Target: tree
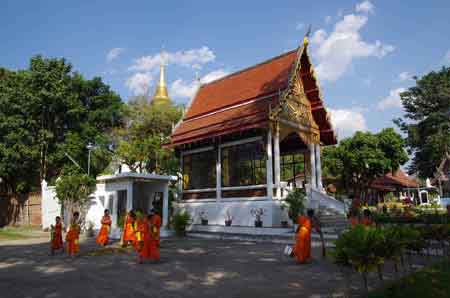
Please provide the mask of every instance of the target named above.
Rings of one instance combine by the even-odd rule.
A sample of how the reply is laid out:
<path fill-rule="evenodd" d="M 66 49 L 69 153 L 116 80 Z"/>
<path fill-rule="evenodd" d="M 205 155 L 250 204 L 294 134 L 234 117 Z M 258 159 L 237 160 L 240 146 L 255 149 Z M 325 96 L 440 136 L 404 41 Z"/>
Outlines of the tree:
<path fill-rule="evenodd" d="M 410 88 L 406 91 L 400 94 L 401 99 L 405 112 L 404 119 L 397 119 L 394 121 L 407 136 L 406 141 L 410 154 L 414 155 L 409 170 L 410 173 L 418 172 L 421 178 L 432 177 L 436 169 L 446 152 L 450 152 L 450 67 L 444 67 L 438 72 L 433 71 L 420 78 L 416 78 L 416 85 Z"/>
<path fill-rule="evenodd" d="M 156 105 L 150 104 L 145 97 L 138 97 L 130 100 L 126 108 L 126 118 L 124 127 L 120 128 L 115 131 L 116 145 L 116 155 L 120 161 L 127 165 L 131 171 L 138 172 L 153 172 L 161 174 L 172 174 L 177 173 L 178 163 L 173 150 L 163 149 L 162 146 L 168 139 L 173 127 L 179 120 L 182 114 L 181 107 L 175 105 L 171 102 L 163 102 Z"/>
<path fill-rule="evenodd" d="M 72 71 L 72 65 L 64 59 L 43 58 L 42 56 L 36 56 L 31 59 L 29 69 L 17 71 L 0 69 L 0 173 L 2 187 L 9 192 L 26 192 L 39 186 L 42 179 L 53 180 L 63 172 L 74 168 L 73 164 L 67 157 L 66 153 L 73 157 L 83 169 L 87 169 L 87 152 L 86 145 L 91 142 L 97 145 L 97 149 L 92 152 L 91 174 L 95 175 L 101 172 L 111 160 L 111 155 L 107 150 L 110 143 L 109 135 L 112 129 L 121 123 L 123 105 L 119 96 L 98 78 L 87 80 L 77 73 Z"/>
<path fill-rule="evenodd" d="M 68 217 L 67 221 L 70 222 L 70 217 L 75 210 L 80 210 L 82 215 L 84 218 L 84 212 L 86 208 L 89 201 L 89 196 L 94 192 L 96 183 L 94 178 L 91 177 L 86 174 L 78 172 L 72 172 L 67 174 L 64 174 L 57 179 L 56 186 L 56 195 L 61 205 L 68 213 Z"/>
<path fill-rule="evenodd" d="M 367 190 L 376 178 L 383 176 L 389 172 L 394 172 L 408 160 L 407 154 L 403 148 L 404 142 L 399 134 L 398 134 L 391 128 L 387 128 L 376 134 L 368 132 L 358 132 L 352 137 L 342 140 L 337 146 L 328 148 L 324 151 L 323 160 L 324 167 L 327 173 L 337 178 L 346 189 L 348 193 L 351 188 L 354 194 L 359 197 L 364 198 Z"/>

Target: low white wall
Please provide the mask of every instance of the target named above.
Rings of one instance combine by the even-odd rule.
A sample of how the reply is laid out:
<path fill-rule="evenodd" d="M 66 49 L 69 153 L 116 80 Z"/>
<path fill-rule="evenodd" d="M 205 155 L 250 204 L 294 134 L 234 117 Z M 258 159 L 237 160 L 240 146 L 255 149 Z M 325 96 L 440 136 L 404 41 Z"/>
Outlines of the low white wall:
<path fill-rule="evenodd" d="M 42 227 L 44 229 L 48 228 L 55 223 L 55 217 L 61 215 L 61 207 L 56 197 L 55 187 L 49 187 L 43 183 L 42 188 L 42 203 L 41 207 Z"/>
<path fill-rule="evenodd" d="M 266 211 L 262 217 L 263 225 L 265 227 L 277 227 L 281 226 L 281 221 L 289 221 L 287 214 L 287 210 L 282 210 L 280 207 L 281 202 L 276 200 L 265 200 L 243 199 L 242 200 L 230 201 L 222 200 L 218 202 L 213 201 L 201 202 L 203 201 L 193 202 L 181 202 L 174 204 L 177 211 L 186 211 L 190 213 L 193 220 L 192 224 L 201 224 L 201 220 L 200 216 L 201 212 L 206 212 L 208 220 L 208 224 L 215 225 L 225 225 L 225 221 L 227 212 L 233 217 L 232 224 L 236 226 L 254 226 L 255 219 L 251 214 L 251 210 L 254 208 L 262 208 Z"/>

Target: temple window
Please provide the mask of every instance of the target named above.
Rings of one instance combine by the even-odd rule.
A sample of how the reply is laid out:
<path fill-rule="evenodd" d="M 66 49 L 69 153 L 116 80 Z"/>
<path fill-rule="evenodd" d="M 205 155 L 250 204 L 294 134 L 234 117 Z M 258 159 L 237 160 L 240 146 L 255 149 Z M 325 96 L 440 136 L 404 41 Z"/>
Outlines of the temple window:
<path fill-rule="evenodd" d="M 305 179 L 304 172 L 305 174 L 305 158 L 303 152 L 298 152 L 300 153 L 287 154 L 280 156 L 281 178 L 282 181 L 286 181 L 293 182 L 295 187 L 296 186 L 298 187 L 302 185 L 295 185 L 296 183 Z"/>
<path fill-rule="evenodd" d="M 262 140 L 259 141 L 236 145 L 225 147 L 221 149 L 222 163 L 222 187 L 243 186 L 266 184 L 266 155 L 264 143 Z"/>
<path fill-rule="evenodd" d="M 183 156 L 183 189 L 186 190 L 196 189 L 215 188 L 216 186 L 216 161 L 217 151 L 212 150 L 202 152 L 186 155 Z"/>

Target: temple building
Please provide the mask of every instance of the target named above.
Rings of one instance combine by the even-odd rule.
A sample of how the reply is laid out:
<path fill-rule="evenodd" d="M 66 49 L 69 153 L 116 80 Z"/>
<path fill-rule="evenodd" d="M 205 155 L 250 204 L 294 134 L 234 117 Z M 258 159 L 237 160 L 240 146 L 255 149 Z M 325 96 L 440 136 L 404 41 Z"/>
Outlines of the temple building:
<path fill-rule="evenodd" d="M 308 52 L 308 40 L 306 36 L 300 47 L 212 82 L 201 85 L 182 119 L 174 129 L 167 147 L 174 148 L 181 159 L 182 181 L 182 197 L 177 206 L 191 213 L 195 224 L 206 218 L 210 225 L 224 225 L 224 220 L 231 217 L 233 226 L 253 226 L 256 213 L 262 213 L 261 218 L 264 227 L 279 227 L 282 221 L 288 221 L 287 210 L 280 207 L 291 186 L 307 189 L 312 199 L 323 194 L 321 167 L 321 147 L 338 143 L 327 112 Z M 301 173 L 302 179 L 289 187 L 289 180 Z"/>

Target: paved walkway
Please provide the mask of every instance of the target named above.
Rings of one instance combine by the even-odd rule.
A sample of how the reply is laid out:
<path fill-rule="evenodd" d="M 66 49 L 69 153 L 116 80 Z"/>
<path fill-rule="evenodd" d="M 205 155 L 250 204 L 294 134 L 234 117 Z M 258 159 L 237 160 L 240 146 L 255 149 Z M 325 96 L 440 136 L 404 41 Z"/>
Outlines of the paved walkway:
<path fill-rule="evenodd" d="M 232 298 L 255 297 L 342 297 L 346 282 L 337 268 L 328 260 L 324 260 L 319 256 L 320 250 L 313 250 L 314 259 L 310 264 L 300 265 L 282 255 L 282 245 L 266 243 L 240 242 L 184 238 L 167 240 L 161 243 L 161 263 L 137 265 L 134 252 L 107 254 L 96 256 L 90 256 L 85 253 L 96 248 L 91 240 L 83 242 L 81 248 L 85 254 L 73 260 L 61 255 L 52 257 L 48 256 L 48 241 L 43 238 L 0 243 L 0 296 L 10 298 L 21 297 L 38 298 L 106 297 L 110 298 L 123 297 L 216 297 Z M 357 293 L 361 283 L 360 277 L 356 275 L 352 278 L 353 292 Z"/>

